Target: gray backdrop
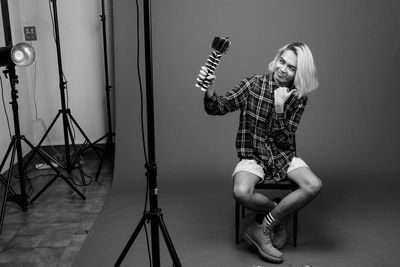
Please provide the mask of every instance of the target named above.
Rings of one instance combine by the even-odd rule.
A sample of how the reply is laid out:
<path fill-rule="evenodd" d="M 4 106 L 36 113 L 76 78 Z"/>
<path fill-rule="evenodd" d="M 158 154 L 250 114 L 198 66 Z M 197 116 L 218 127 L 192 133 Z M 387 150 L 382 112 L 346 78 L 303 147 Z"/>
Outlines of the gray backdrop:
<path fill-rule="evenodd" d="M 310 98 L 297 135 L 298 152 L 323 180 L 326 171 L 355 175 L 362 178 L 364 173 L 376 175 L 376 180 L 389 179 L 398 173 L 396 163 L 399 146 L 398 135 L 399 123 L 396 103 L 400 93 L 398 86 L 400 50 L 400 25 L 398 1 L 254 1 L 210 0 L 200 1 L 186 0 L 152 1 L 154 85 L 156 141 L 156 159 L 159 169 L 159 183 L 168 183 L 173 180 L 188 181 L 193 173 L 206 177 L 211 175 L 228 179 L 237 160 L 234 145 L 235 135 L 238 123 L 238 113 L 217 117 L 207 116 L 203 109 L 203 94 L 193 86 L 200 66 L 204 64 L 210 52 L 210 45 L 214 36 L 229 36 L 232 43 L 229 53 L 223 56 L 217 72 L 216 88 L 218 93 L 222 94 L 247 75 L 266 72 L 267 66 L 279 47 L 291 41 L 303 41 L 308 43 L 314 55 L 319 73 L 320 87 Z M 114 188 L 132 190 L 132 186 L 144 173 L 144 161 L 140 130 L 140 108 L 138 78 L 136 68 L 136 11 L 134 1 L 122 0 L 115 2 L 116 108 L 117 117 L 116 128 L 116 166 Z M 142 78 L 144 83 L 144 50 L 142 42 L 141 47 Z M 348 176 L 338 174 L 334 182 L 345 183 Z M 143 21 L 139 28 L 143 34 Z"/>
<path fill-rule="evenodd" d="M 233 44 L 229 53 L 223 57 L 217 73 L 216 88 L 221 95 L 246 75 L 266 72 L 267 66 L 278 48 L 290 41 L 304 41 L 312 48 L 319 72 L 320 88 L 310 98 L 297 135 L 298 152 L 324 182 L 324 189 L 318 199 L 301 211 L 299 247 L 285 247 L 285 263 L 296 267 L 301 263 L 318 266 L 394 266 L 399 260 L 397 256 L 399 229 L 397 223 L 400 215 L 396 206 L 399 202 L 398 183 L 399 172 L 396 168 L 399 123 L 396 102 L 400 95 L 398 86 L 400 50 L 399 1 L 325 1 L 203 0 L 163 0 L 152 2 L 156 155 L 158 169 L 159 201 L 183 266 L 248 266 L 252 263 L 265 264 L 242 242 L 237 247 L 234 243 L 233 214 L 234 202 L 231 195 L 231 172 L 237 161 L 234 142 L 238 121 L 238 113 L 217 117 L 208 116 L 203 110 L 203 94 L 194 85 L 199 69 L 210 53 L 210 44 L 214 36 L 229 36 Z M 140 129 L 140 98 L 136 65 L 136 10 L 134 0 L 114 0 L 116 74 L 115 78 L 116 104 L 116 153 L 113 189 L 73 266 L 113 266 L 142 215 L 146 179 Z M 122 266 L 148 266 L 148 261 L 144 235 L 142 230 Z M 171 266 L 170 259 L 163 241 L 161 241 L 162 266 Z M 143 45 L 141 45 L 141 65 L 144 82 Z"/>

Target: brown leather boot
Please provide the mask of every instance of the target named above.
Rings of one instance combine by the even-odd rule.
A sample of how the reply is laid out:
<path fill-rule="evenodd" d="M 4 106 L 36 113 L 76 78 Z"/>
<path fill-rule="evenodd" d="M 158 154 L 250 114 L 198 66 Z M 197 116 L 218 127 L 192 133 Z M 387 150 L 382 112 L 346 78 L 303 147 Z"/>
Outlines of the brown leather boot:
<path fill-rule="evenodd" d="M 276 226 L 275 227 L 273 230 L 273 234 L 272 243 L 275 248 L 280 249 L 285 245 L 288 236 L 287 229 L 288 220 L 284 220 L 283 222 Z"/>
<path fill-rule="evenodd" d="M 248 243 L 253 245 L 257 248 L 259 253 L 264 259 L 277 263 L 283 262 L 283 256 L 281 252 L 272 245 L 271 238 L 272 233 L 270 229 L 266 226 L 265 221 L 261 224 L 254 221 L 245 232 L 243 237 Z"/>

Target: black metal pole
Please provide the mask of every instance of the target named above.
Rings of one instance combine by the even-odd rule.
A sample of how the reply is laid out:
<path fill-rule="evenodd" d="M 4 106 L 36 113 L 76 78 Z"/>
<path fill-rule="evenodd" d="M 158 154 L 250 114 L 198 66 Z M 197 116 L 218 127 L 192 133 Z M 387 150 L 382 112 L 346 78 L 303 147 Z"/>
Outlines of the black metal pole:
<path fill-rule="evenodd" d="M 3 22 L 4 35 L 5 39 L 5 45 L 8 46 L 12 46 L 12 38 L 10 20 L 9 15 L 8 0 L 1 0 L 1 6 Z"/>
<path fill-rule="evenodd" d="M 150 0 L 144 0 L 144 29 L 145 47 L 146 91 L 147 118 L 148 150 L 148 167 L 152 168 L 148 172 L 150 200 L 150 212 L 154 213 L 158 212 L 158 196 L 156 164 L 155 151 L 155 138 L 154 115 L 154 103 L 153 86 L 152 43 L 152 38 L 151 11 Z M 159 230 L 157 220 L 151 220 L 151 227 L 152 253 L 154 267 L 160 266 L 159 236 Z"/>
<path fill-rule="evenodd" d="M 103 38 L 103 51 L 104 59 L 105 81 L 106 103 L 107 120 L 108 130 L 106 134 L 94 142 L 92 144 L 96 144 L 106 138 L 106 145 L 102 156 L 99 164 L 95 179 L 97 181 L 105 158 L 108 152 L 110 152 L 113 154 L 114 149 L 113 148 L 114 144 L 113 143 L 113 138 L 115 134 L 112 129 L 111 103 L 110 96 L 110 92 L 112 87 L 109 80 L 108 61 L 107 37 L 106 24 L 105 5 L 104 0 L 101 1 L 102 9 L 102 13 L 100 16 L 102 22 Z"/>
<path fill-rule="evenodd" d="M 12 66 L 7 67 L 11 86 L 11 95 L 12 100 L 10 104 L 12 105 L 14 125 L 15 133 L 14 131 L 14 136 L 17 138 L 16 147 L 18 166 L 19 177 L 20 183 L 20 194 L 21 200 L 23 204 L 23 210 L 27 210 L 28 202 L 28 197 L 26 192 L 25 183 L 25 173 L 24 169 L 23 160 L 22 148 L 20 139 L 21 135 L 19 123 L 18 106 L 17 97 L 18 99 L 18 92 L 15 85 L 18 83 L 18 78 L 15 72 L 15 68 L 16 67 Z"/>
<path fill-rule="evenodd" d="M 153 75 L 152 68 L 152 63 L 151 12 L 150 0 L 144 0 L 144 26 L 145 46 L 146 80 L 146 95 L 147 117 L 147 128 L 148 160 L 145 165 L 146 169 L 146 174 L 149 186 L 149 194 L 150 210 L 145 212 L 140 222 L 131 236 L 114 266 L 117 267 L 121 264 L 129 249 L 146 221 L 150 221 L 151 225 L 151 236 L 152 258 L 152 263 L 154 267 L 160 267 L 160 256 L 159 227 L 163 235 L 164 239 L 173 261 L 174 267 L 182 267 L 177 254 L 164 222 L 162 213 L 158 206 L 157 165 L 156 167 L 155 150 L 155 138 L 154 115 Z"/>
<path fill-rule="evenodd" d="M 11 103 L 13 112 L 14 120 L 14 129 L 15 129 L 13 138 L 17 138 L 16 145 L 16 149 L 18 162 L 18 166 L 20 186 L 20 197 L 21 205 L 23 210 L 27 210 L 28 202 L 28 197 L 26 192 L 24 170 L 22 150 L 20 139 L 20 131 L 18 111 L 18 105 L 17 100 L 18 96 L 18 92 L 16 89 L 16 85 L 18 82 L 18 78 L 16 74 L 14 65 L 10 64 L 7 68 L 5 72 L 9 77 L 11 89 Z M 12 46 L 12 40 L 11 27 L 9 15 L 8 0 L 1 0 L 1 5 L 3 22 L 3 26 L 6 46 Z M 6 195 L 9 192 L 5 192 Z"/>
<path fill-rule="evenodd" d="M 59 82 L 59 86 L 61 98 L 61 105 L 63 125 L 64 139 L 67 168 L 67 171 L 70 172 L 72 167 L 70 156 L 69 140 L 68 135 L 68 127 L 67 129 L 69 123 L 66 111 L 66 99 L 65 97 L 66 83 L 64 80 L 62 65 L 61 50 L 60 45 L 59 28 L 57 8 L 57 0 L 51 0 L 53 9 L 54 20 L 55 28 L 55 37 L 57 56 L 58 64 Z"/>
<path fill-rule="evenodd" d="M 107 37 L 106 24 L 105 5 L 104 0 L 101 1 L 102 5 L 102 13 L 101 18 L 102 22 L 103 38 L 104 61 L 105 73 L 105 79 L 106 87 L 105 85 L 106 97 L 107 118 L 108 126 L 108 134 L 112 133 L 112 125 L 111 110 L 110 93 L 110 89 L 113 87 L 110 85 L 109 78 L 108 62 L 107 45 L 107 40 L 106 35 Z"/>

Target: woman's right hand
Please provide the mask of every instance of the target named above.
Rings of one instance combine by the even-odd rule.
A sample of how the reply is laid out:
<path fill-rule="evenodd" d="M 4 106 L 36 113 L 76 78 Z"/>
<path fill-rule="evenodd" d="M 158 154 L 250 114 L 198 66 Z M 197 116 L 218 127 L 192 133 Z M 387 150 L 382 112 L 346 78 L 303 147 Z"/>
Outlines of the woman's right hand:
<path fill-rule="evenodd" d="M 214 84 L 216 77 L 215 75 L 211 75 L 208 70 L 205 66 L 202 66 L 197 79 L 197 83 L 203 85 L 201 88 L 206 90 L 207 95 L 211 98 L 214 93 L 213 84 Z"/>

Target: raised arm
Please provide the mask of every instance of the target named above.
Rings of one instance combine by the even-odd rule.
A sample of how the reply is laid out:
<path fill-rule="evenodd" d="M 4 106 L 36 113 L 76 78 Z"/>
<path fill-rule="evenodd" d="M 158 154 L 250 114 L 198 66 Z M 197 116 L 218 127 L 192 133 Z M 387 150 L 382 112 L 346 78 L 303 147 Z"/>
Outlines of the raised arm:
<path fill-rule="evenodd" d="M 225 95 L 221 96 L 217 96 L 212 86 L 209 87 L 206 92 L 204 98 L 204 107 L 206 112 L 211 115 L 223 115 L 229 112 L 232 112 L 242 108 L 246 102 L 248 93 L 255 78 L 251 77 L 243 80 L 236 85 L 232 90 L 228 91 Z"/>

